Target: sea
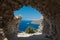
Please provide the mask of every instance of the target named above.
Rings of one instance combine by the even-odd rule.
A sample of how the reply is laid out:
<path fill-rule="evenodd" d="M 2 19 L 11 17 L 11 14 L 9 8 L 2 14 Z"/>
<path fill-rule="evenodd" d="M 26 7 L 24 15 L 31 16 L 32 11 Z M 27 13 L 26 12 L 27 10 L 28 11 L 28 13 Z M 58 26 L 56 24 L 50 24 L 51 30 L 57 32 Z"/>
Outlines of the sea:
<path fill-rule="evenodd" d="M 34 24 L 30 23 L 33 21 L 31 20 L 21 20 L 19 26 L 19 30 L 23 32 L 25 32 L 25 30 L 26 30 L 28 26 L 30 26 L 34 28 L 34 30 L 38 29 L 38 28 L 40 24 Z"/>

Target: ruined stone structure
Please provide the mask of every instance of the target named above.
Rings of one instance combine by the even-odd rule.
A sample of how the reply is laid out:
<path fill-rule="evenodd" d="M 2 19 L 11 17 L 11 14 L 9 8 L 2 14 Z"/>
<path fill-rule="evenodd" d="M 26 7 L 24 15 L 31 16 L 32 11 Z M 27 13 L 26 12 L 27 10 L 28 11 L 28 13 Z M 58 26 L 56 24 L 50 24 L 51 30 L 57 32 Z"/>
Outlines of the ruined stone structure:
<path fill-rule="evenodd" d="M 42 12 L 43 17 L 44 15 L 44 19 L 48 24 L 49 26 L 46 26 L 45 24 L 46 29 L 48 27 L 49 31 L 48 36 L 49 34 L 52 39 L 53 40 L 60 40 L 60 0 L 0 0 L 0 29 L 1 27 L 4 31 L 6 35 L 7 36 L 6 32 L 7 34 L 6 30 L 7 32 L 9 30 L 7 24 L 8 26 L 8 22 L 11 22 L 14 17 L 13 11 L 17 10 L 23 6 L 23 5 L 30 6 L 31 6 Z"/>
<path fill-rule="evenodd" d="M 8 22 L 7 29 L 7 34 L 16 33 L 19 31 L 18 28 L 20 22 L 22 18 L 21 16 L 17 17 L 19 16 L 16 17 L 15 16 L 11 22 Z"/>
<path fill-rule="evenodd" d="M 7 27 L 6 25 L 7 28 L 3 29 L 5 28 L 0 28 L 0 36 L 1 34 L 0 38 L 2 35 L 2 38 L 0 40 L 4 39 L 6 36 L 7 34 L 9 38 L 10 35 L 14 35 L 12 34 L 16 35 L 19 31 L 18 26 L 19 28 L 19 24 L 22 18 L 21 16 L 14 16 L 14 17 L 10 22 L 9 20 L 7 25 L 6 23 Z M 2 26 L 4 24 L 0 25 Z M 0 21 L 2 22 L 2 20 Z"/>

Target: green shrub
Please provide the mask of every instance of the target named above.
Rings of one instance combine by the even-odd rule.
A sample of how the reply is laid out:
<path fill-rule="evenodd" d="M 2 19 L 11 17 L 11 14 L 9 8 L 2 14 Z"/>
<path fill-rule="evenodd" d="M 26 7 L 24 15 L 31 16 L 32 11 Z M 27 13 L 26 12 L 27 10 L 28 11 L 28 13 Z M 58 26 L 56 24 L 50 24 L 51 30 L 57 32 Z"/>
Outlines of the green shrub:
<path fill-rule="evenodd" d="M 28 27 L 25 32 L 28 33 L 35 33 L 36 32 L 33 27 L 29 26 Z"/>

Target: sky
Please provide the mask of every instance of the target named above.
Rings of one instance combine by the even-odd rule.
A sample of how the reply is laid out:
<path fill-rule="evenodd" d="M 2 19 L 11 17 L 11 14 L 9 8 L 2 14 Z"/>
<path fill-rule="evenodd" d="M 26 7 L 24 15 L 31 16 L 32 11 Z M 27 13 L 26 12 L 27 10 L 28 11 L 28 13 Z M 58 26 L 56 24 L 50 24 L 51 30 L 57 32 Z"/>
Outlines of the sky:
<path fill-rule="evenodd" d="M 40 20 L 42 17 L 41 11 L 40 13 L 37 9 L 36 11 L 36 8 L 32 8 L 31 6 L 24 6 L 18 10 L 14 11 L 14 15 L 17 16 L 22 16 L 22 20 Z"/>

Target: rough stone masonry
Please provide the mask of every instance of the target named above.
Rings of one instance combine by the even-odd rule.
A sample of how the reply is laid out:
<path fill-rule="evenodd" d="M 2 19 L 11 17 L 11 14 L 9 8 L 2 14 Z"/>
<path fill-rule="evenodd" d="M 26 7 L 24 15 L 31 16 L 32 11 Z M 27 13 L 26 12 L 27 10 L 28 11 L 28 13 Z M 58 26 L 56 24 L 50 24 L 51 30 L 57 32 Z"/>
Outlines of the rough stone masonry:
<path fill-rule="evenodd" d="M 49 36 L 52 37 L 53 40 L 60 40 L 60 0 L 0 0 L 0 17 L 3 17 L 1 18 L 3 19 L 0 18 L 0 28 L 2 28 L 3 29 L 6 36 L 7 36 L 8 29 L 9 31 L 7 24 L 8 26 L 8 22 L 11 22 L 14 17 L 14 12 L 13 11 L 17 10 L 23 6 L 23 5 L 30 6 L 31 6 L 42 12 L 43 17 L 44 15 L 44 19 L 48 24 L 50 26 L 48 26 L 44 24 L 44 27 L 48 28 L 49 31 L 47 31 Z M 47 33 L 44 31 L 43 31 L 43 32 Z M 2 24 L 1 22 L 2 21 Z M 44 28 L 44 30 L 45 30 L 45 29 Z M 10 34 L 9 33 L 9 35 L 10 35 Z"/>

